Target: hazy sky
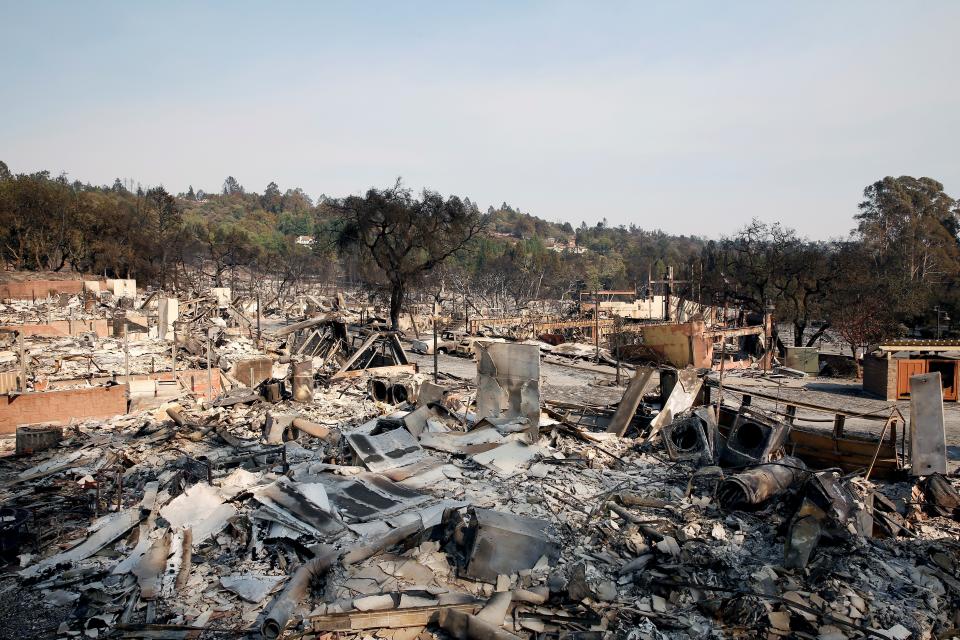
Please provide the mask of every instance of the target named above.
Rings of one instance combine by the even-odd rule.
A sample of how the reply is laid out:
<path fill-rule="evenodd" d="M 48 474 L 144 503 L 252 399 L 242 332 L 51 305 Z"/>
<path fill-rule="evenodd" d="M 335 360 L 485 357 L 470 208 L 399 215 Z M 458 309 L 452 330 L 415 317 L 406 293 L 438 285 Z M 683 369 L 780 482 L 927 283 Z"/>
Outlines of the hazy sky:
<path fill-rule="evenodd" d="M 411 186 L 468 196 L 483 207 L 503 202 L 551 220 L 622 223 L 679 233 L 715 236 L 733 232 L 753 217 L 781 221 L 816 239 L 847 234 L 864 186 L 885 175 L 925 175 L 939 179 L 953 196 L 960 196 L 960 2 L 586 2 L 261 2 L 0 2 L 0 156 L 16 173 L 47 168 L 86 181 L 109 184 L 116 176 L 181 191 L 190 186 L 218 191 L 229 173 L 251 190 L 262 191 L 267 182 L 338 196 L 390 184 L 399 175 Z"/>

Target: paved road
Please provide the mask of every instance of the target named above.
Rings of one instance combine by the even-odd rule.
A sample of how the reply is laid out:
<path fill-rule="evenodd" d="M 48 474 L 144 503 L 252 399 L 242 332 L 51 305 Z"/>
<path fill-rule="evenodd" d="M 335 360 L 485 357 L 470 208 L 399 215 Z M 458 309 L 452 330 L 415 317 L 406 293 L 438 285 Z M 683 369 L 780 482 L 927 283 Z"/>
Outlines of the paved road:
<path fill-rule="evenodd" d="M 615 371 L 609 367 L 598 367 L 593 370 L 587 370 L 541 361 L 541 391 L 543 396 L 549 400 L 596 405 L 618 402 L 622 396 L 624 388 L 615 386 Z M 472 382 L 476 380 L 476 362 L 470 359 L 444 354 L 438 354 L 438 367 L 440 372 L 454 375 Z M 406 352 L 410 361 L 417 363 L 421 373 L 431 375 L 433 371 L 433 357 Z M 627 380 L 627 372 L 623 372 L 623 383 Z"/>

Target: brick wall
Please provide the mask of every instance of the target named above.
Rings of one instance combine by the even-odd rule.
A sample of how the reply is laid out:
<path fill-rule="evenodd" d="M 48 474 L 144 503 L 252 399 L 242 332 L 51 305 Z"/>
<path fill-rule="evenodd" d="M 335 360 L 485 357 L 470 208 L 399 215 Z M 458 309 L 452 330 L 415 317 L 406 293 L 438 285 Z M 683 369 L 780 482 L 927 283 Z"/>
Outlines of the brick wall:
<path fill-rule="evenodd" d="M 94 320 L 55 320 L 48 323 L 42 323 L 12 324 L 0 326 L 0 330 L 6 330 L 22 332 L 24 336 L 61 336 L 78 335 L 89 332 L 94 332 L 99 337 L 109 337 L 110 331 L 107 319 L 98 319 Z"/>
<path fill-rule="evenodd" d="M 203 369 L 178 370 L 178 379 L 185 390 L 192 390 L 198 393 L 205 393 L 207 386 L 207 371 Z M 130 376 L 132 381 L 172 381 L 172 372 L 168 371 L 149 374 L 134 374 Z M 52 387 L 83 384 L 87 382 L 86 378 L 69 380 L 52 381 L 48 384 Z M 217 367 L 212 370 L 212 379 L 214 392 L 219 393 L 222 389 L 220 371 Z M 93 384 L 103 384 L 110 380 L 111 376 L 99 376 L 92 379 Z M 117 382 L 123 382 L 125 378 L 122 371 L 117 371 Z M 142 385 L 137 386 L 142 389 Z"/>
<path fill-rule="evenodd" d="M 18 425 L 52 422 L 67 422 L 72 418 L 109 417 L 126 413 L 127 409 L 127 385 L 117 385 L 109 387 L 96 387 L 79 389 L 0 395 L 0 433 L 14 433 Z"/>
<path fill-rule="evenodd" d="M 206 369 L 197 369 L 178 372 L 178 379 L 183 388 L 199 395 L 205 395 L 208 390 L 207 381 L 208 377 Z M 210 374 L 214 395 L 219 394 L 222 388 L 221 384 L 220 369 L 215 367 Z M 171 378 L 168 372 L 166 380 Z"/>
<path fill-rule="evenodd" d="M 64 293 L 72 295 L 80 294 L 83 288 L 83 280 L 28 280 L 30 281 L 0 283 L 0 299 L 23 299 L 27 300 L 38 299 L 44 299 L 49 296 Z"/>

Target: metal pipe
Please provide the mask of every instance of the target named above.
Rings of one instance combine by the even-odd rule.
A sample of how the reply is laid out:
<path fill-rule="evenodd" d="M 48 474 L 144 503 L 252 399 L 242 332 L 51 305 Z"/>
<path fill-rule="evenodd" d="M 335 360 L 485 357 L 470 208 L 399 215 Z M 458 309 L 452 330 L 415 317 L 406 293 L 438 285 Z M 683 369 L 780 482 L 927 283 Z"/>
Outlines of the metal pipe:
<path fill-rule="evenodd" d="M 291 423 L 293 427 L 310 435 L 326 441 L 331 444 L 336 444 L 339 442 L 341 435 L 339 430 L 330 428 L 320 424 L 312 422 L 301 417 L 293 418 Z"/>
<path fill-rule="evenodd" d="M 337 550 L 329 546 L 324 546 L 316 557 L 300 566 L 291 578 L 282 592 L 273 602 L 266 614 L 260 629 L 262 637 L 272 640 L 278 637 L 289 622 L 294 612 L 301 604 L 307 596 L 311 581 L 324 575 L 331 567 L 338 557 Z"/>
<path fill-rule="evenodd" d="M 418 534 L 423 531 L 423 524 L 418 520 L 405 525 L 401 526 L 380 537 L 373 542 L 360 546 L 355 547 L 343 556 L 343 564 L 348 565 L 360 562 L 380 552 L 397 544 L 410 537 Z"/>
<path fill-rule="evenodd" d="M 717 499 L 722 508 L 732 509 L 760 505 L 771 497 L 784 493 L 792 486 L 803 480 L 807 475 L 807 469 L 802 461 L 793 457 L 785 457 L 778 461 L 757 466 L 727 478 L 720 483 L 717 490 Z"/>
<path fill-rule="evenodd" d="M 182 427 L 188 425 L 192 427 L 195 426 L 192 422 L 185 417 L 179 407 L 168 407 L 166 411 L 167 415 L 174 421 L 177 426 Z"/>

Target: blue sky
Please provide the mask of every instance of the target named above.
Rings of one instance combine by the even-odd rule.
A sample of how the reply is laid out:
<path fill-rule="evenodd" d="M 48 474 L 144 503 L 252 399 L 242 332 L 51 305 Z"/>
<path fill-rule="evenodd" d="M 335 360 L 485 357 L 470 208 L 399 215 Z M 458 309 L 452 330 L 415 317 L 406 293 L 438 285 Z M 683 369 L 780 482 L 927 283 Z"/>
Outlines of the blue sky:
<path fill-rule="evenodd" d="M 271 180 L 315 194 L 343 195 L 390 184 L 400 175 L 409 186 L 469 197 L 484 207 L 503 202 L 548 219 L 593 224 L 598 220 L 714 237 L 732 233 L 752 218 L 782 222 L 815 239 L 847 235 L 864 186 L 886 175 L 925 175 L 941 180 L 950 194 L 960 197 L 960 37 L 960 2 L 603 2 L 354 2 L 326 3 L 157 2 L 0 2 L 0 156 L 17 173 L 45 168 L 96 184 L 118 177 L 185 191 L 188 185 L 217 191 L 228 174 L 258 192 Z"/>

